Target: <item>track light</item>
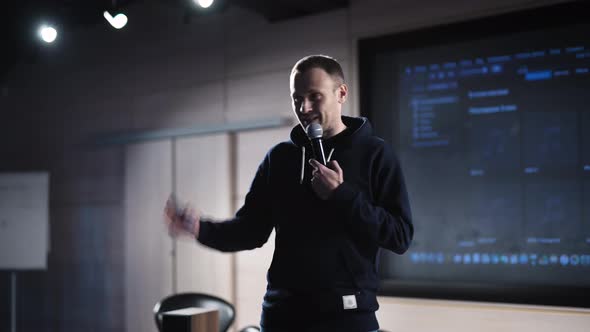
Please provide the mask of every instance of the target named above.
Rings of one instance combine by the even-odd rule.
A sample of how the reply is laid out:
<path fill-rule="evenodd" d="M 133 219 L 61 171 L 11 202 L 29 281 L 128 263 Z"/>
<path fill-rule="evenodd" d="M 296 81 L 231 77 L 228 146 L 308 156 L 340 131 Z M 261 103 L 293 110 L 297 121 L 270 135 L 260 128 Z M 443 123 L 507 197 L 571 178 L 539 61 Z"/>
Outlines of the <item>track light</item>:
<path fill-rule="evenodd" d="M 196 3 L 203 8 L 208 8 L 213 4 L 214 0 L 192 0 Z"/>
<path fill-rule="evenodd" d="M 51 26 L 46 25 L 42 25 L 39 29 L 39 35 L 41 39 L 47 43 L 52 43 L 57 37 L 57 30 Z"/>
<path fill-rule="evenodd" d="M 108 22 L 116 29 L 120 29 L 124 27 L 127 24 L 128 20 L 127 16 L 121 13 L 116 14 L 114 17 L 107 11 L 104 11 L 103 15 Z"/>

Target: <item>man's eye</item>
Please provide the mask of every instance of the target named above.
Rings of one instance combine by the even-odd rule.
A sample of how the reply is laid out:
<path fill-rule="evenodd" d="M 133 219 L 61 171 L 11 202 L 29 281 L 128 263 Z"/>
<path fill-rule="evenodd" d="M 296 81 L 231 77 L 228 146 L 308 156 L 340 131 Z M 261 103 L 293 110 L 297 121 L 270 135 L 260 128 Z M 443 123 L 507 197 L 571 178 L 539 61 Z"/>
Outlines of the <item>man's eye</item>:
<path fill-rule="evenodd" d="M 317 100 L 321 99 L 321 94 L 317 93 L 313 94 L 312 93 L 311 99 L 313 100 Z"/>

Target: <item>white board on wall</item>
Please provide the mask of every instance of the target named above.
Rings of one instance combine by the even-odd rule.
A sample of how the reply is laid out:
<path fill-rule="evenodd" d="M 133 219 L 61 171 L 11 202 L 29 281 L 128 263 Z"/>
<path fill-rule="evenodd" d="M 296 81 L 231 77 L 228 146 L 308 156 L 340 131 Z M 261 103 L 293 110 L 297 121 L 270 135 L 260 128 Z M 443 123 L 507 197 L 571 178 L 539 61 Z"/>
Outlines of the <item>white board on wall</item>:
<path fill-rule="evenodd" d="M 0 270 L 16 270 L 47 269 L 47 257 L 49 249 L 49 208 L 49 174 L 45 172 L 32 172 L 28 173 L 0 173 Z"/>

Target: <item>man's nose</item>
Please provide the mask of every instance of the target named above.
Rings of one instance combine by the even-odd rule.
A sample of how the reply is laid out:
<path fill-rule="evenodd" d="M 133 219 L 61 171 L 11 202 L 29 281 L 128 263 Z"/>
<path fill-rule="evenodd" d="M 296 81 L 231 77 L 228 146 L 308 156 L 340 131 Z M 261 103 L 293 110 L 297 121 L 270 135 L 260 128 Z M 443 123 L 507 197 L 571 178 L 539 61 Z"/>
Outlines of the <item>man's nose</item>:
<path fill-rule="evenodd" d="M 301 103 L 299 112 L 303 114 L 310 112 L 312 109 L 311 101 L 310 103 L 309 100 L 305 99 L 301 102 Z"/>

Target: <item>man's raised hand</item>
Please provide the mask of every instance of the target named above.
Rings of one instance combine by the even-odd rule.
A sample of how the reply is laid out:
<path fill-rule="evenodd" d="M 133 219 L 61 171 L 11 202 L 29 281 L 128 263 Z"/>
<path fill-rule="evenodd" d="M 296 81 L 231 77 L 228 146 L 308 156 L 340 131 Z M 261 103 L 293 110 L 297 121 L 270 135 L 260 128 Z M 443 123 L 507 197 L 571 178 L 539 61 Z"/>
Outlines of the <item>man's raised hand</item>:
<path fill-rule="evenodd" d="M 173 194 L 171 194 L 166 203 L 164 211 L 164 219 L 170 235 L 175 238 L 178 237 L 189 237 L 193 238 L 198 237 L 200 222 L 200 216 L 197 210 L 189 205 L 181 204 L 177 197 Z"/>

